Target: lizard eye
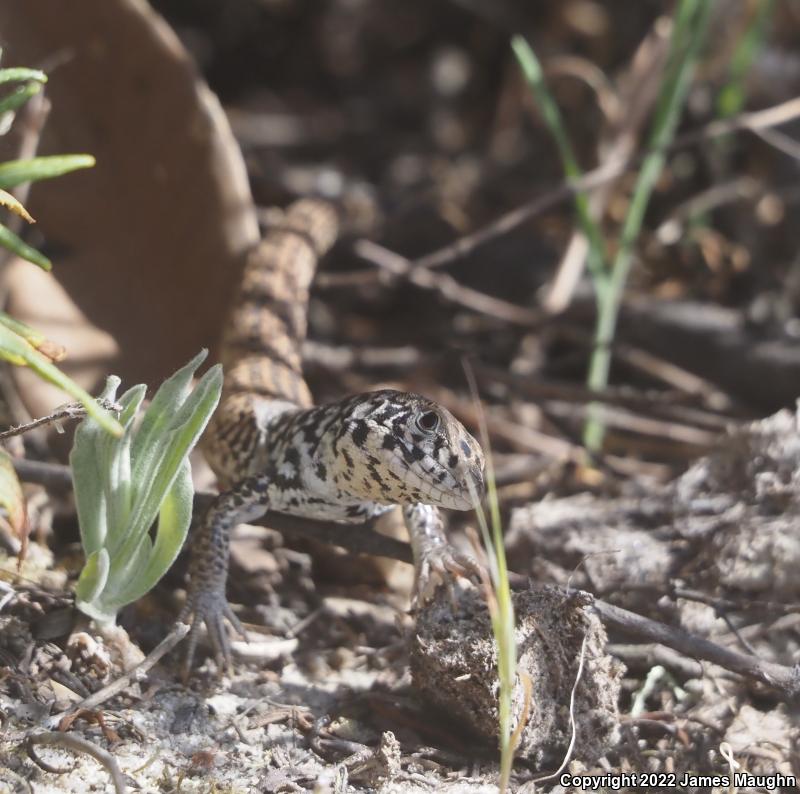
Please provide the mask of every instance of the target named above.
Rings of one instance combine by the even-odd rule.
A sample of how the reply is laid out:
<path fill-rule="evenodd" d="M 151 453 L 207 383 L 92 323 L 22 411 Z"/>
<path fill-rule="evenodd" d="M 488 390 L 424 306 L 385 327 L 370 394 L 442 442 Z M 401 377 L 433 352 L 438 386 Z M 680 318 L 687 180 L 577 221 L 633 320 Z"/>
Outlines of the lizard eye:
<path fill-rule="evenodd" d="M 416 419 L 416 424 L 419 430 L 426 434 L 434 432 L 438 429 L 440 422 L 440 417 L 435 411 L 428 411 L 419 415 Z"/>

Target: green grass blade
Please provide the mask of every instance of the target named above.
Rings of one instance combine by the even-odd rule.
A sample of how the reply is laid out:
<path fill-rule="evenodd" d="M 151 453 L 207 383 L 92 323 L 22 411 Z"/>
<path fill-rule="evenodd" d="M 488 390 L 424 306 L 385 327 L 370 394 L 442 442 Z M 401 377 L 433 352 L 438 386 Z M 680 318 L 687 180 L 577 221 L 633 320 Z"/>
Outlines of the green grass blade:
<path fill-rule="evenodd" d="M 21 337 L 32 346 L 37 349 L 48 341 L 47 337 L 37 330 L 3 312 L 0 311 L 0 323 L 17 335 Z"/>
<path fill-rule="evenodd" d="M 515 35 L 511 42 L 512 48 L 547 126 L 555 140 L 566 176 L 572 180 L 579 180 L 583 174 L 572 146 L 558 106 L 547 85 L 541 65 L 530 44 L 520 35 Z M 589 254 L 587 258 L 587 265 L 595 278 L 606 278 L 605 264 L 607 260 L 603 236 L 599 227 L 592 217 L 587 194 L 582 191 L 577 191 L 574 198 L 575 208 L 581 229 L 589 242 Z"/>
<path fill-rule="evenodd" d="M 646 209 L 665 162 L 667 148 L 674 136 L 690 85 L 699 53 L 705 38 L 711 11 L 714 5 L 713 0 L 681 0 L 676 13 L 669 58 L 657 104 L 647 154 L 644 159 L 635 185 L 630 205 L 622 228 L 618 250 L 614 260 L 608 286 L 599 296 L 598 313 L 593 350 L 587 382 L 592 391 L 601 391 L 607 386 L 611 360 L 611 352 L 622 295 L 632 265 L 634 248 L 642 227 Z M 584 442 L 588 449 L 596 451 L 601 448 L 605 431 L 597 405 L 592 403 L 584 430 Z"/>
<path fill-rule="evenodd" d="M 96 163 L 95 157 L 85 154 L 44 156 L 20 160 L 11 160 L 0 164 L 0 189 L 10 189 L 26 182 L 34 182 L 58 177 L 82 169 L 93 167 Z"/>
<path fill-rule="evenodd" d="M 12 82 L 35 81 L 41 83 L 46 83 L 48 79 L 46 74 L 40 70 L 23 67 L 8 68 L 0 69 L 0 84 Z"/>
<path fill-rule="evenodd" d="M 9 94 L 0 100 L 0 115 L 16 110 L 30 100 L 30 98 L 41 92 L 41 83 L 37 82 L 30 82 L 17 88 Z"/>
<path fill-rule="evenodd" d="M 488 561 L 490 584 L 485 590 L 496 647 L 499 689 L 498 694 L 498 723 L 500 758 L 500 770 L 499 791 L 503 794 L 507 791 L 512 769 L 517 738 L 523 726 L 518 726 L 516 731 L 512 731 L 512 703 L 517 666 L 516 623 L 505 552 L 505 547 L 490 439 L 472 368 L 465 366 L 465 372 L 477 410 L 480 437 L 485 456 L 485 467 L 491 526 L 490 530 L 484 510 L 476 492 L 470 492 Z"/>
<path fill-rule="evenodd" d="M 46 381 L 58 387 L 81 403 L 89 416 L 100 424 L 105 431 L 115 436 L 122 437 L 123 430 L 119 423 L 106 411 L 97 404 L 93 397 L 63 373 L 44 356 L 32 347 L 21 337 L 12 332 L 8 327 L 0 322 L 0 357 L 14 364 L 28 366 Z"/>
<path fill-rule="evenodd" d="M 18 256 L 37 265 L 46 271 L 52 270 L 52 263 L 48 258 L 26 243 L 13 232 L 4 225 L 0 223 L 0 244 Z"/>

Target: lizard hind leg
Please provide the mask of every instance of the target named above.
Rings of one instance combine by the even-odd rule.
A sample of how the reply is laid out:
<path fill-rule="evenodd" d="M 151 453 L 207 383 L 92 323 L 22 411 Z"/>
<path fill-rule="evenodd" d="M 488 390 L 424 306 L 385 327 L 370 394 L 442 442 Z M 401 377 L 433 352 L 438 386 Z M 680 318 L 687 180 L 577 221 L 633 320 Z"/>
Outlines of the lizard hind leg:
<path fill-rule="evenodd" d="M 415 583 L 413 597 L 413 606 L 418 606 L 430 600 L 439 584 L 451 586 L 454 578 L 480 579 L 481 569 L 476 560 L 469 555 L 461 553 L 450 544 L 445 535 L 442 514 L 437 507 L 420 503 L 405 506 L 402 510 L 410 538 L 415 568 Z"/>
<path fill-rule="evenodd" d="M 189 676 L 201 628 L 204 623 L 218 663 L 230 672 L 232 656 L 226 621 L 246 640 L 246 635 L 241 623 L 231 609 L 226 597 L 226 585 L 229 556 L 230 532 L 235 525 L 261 517 L 267 511 L 267 490 L 270 479 L 262 473 L 243 479 L 233 488 L 219 495 L 212 505 L 191 539 L 190 566 L 190 578 L 186 604 L 179 617 L 180 621 L 189 621 L 191 626 L 183 667 L 184 680 Z"/>

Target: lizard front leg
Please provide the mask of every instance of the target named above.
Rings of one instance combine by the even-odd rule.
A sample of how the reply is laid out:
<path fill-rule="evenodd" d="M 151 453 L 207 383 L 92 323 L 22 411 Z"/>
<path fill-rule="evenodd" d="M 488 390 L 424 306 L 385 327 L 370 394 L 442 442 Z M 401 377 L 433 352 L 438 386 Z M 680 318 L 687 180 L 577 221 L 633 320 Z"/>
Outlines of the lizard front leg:
<path fill-rule="evenodd" d="M 470 556 L 462 553 L 452 547 L 445 534 L 442 514 L 437 507 L 419 503 L 403 507 L 404 518 L 409 533 L 415 568 L 415 582 L 413 604 L 420 605 L 431 598 L 438 584 L 449 584 L 454 576 L 467 578 L 480 577 L 481 570 L 479 564 Z"/>
<path fill-rule="evenodd" d="M 267 511 L 267 490 L 269 481 L 266 475 L 258 474 L 240 481 L 232 489 L 220 494 L 209 509 L 203 521 L 191 539 L 190 579 L 186 604 L 179 617 L 181 621 L 190 620 L 191 624 L 183 670 L 184 678 L 188 677 L 193 661 L 201 625 L 205 623 L 218 663 L 231 669 L 231 652 L 227 629 L 223 623 L 226 618 L 237 632 L 246 638 L 243 627 L 228 603 L 225 590 L 228 572 L 230 534 L 234 526 L 260 517 Z"/>

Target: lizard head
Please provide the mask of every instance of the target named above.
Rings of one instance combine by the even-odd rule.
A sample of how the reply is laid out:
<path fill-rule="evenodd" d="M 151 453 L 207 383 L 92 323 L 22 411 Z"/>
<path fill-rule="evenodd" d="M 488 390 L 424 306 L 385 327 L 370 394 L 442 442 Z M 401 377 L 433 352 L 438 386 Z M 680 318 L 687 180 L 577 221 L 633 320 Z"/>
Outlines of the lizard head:
<path fill-rule="evenodd" d="M 484 492 L 484 457 L 480 445 L 456 418 L 442 406 L 420 395 L 389 390 L 362 394 L 348 402 L 335 444 L 336 459 L 341 463 L 336 478 L 338 487 L 352 496 L 376 502 L 406 504 L 419 502 L 459 510 L 468 510 L 474 506 L 473 494 L 480 498 Z"/>

